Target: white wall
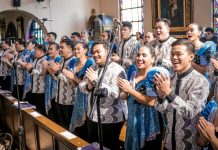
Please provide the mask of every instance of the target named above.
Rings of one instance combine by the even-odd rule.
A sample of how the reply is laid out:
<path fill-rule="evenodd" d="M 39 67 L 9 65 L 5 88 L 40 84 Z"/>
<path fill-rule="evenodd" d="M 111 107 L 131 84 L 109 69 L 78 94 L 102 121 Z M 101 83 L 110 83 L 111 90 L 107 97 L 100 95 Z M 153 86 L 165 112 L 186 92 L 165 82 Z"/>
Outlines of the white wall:
<path fill-rule="evenodd" d="M 38 18 L 48 18 L 54 20 L 50 22 L 45 22 L 45 26 L 48 32 L 50 31 L 54 31 L 58 34 L 58 38 L 59 40 L 62 35 L 67 35 L 69 36 L 71 32 L 76 31 L 81 32 L 79 31 L 85 30 L 87 26 L 87 22 L 91 14 L 91 9 L 95 9 L 97 14 L 99 13 L 99 0 L 46 0 L 40 4 L 34 0 L 21 0 L 21 6 L 16 9 L 20 10 L 27 12 L 37 17 Z M 0 12 L 13 9 L 17 8 L 12 6 L 11 1 L 12 0 L 0 0 Z M 9 16 L 7 19 L 13 18 L 13 16 Z M 48 6 L 48 8 L 44 8 L 41 6 Z M 49 1 L 50 3 L 50 10 L 49 7 Z M 51 11 L 51 16 L 50 14 Z"/>
<path fill-rule="evenodd" d="M 211 26 L 211 1 L 209 0 L 193 0 L 194 4 L 194 6 L 192 10 L 190 10 L 194 12 L 193 15 L 193 22 L 198 23 L 203 26 Z M 118 7 L 119 0 L 100 0 L 100 12 L 111 15 L 114 17 L 119 17 L 119 5 Z M 152 0 L 144 0 L 144 24 L 145 32 L 147 31 L 151 31 L 152 29 Z"/>

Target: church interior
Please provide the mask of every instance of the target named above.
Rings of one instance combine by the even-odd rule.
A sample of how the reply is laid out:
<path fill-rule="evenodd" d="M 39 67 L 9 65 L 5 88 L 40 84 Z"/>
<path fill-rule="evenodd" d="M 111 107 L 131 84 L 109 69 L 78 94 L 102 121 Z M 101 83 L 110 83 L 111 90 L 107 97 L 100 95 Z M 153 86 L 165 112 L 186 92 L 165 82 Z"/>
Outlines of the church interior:
<path fill-rule="evenodd" d="M 130 53 L 132 53 L 132 44 L 125 45 L 130 38 L 137 40 L 139 44 L 134 45 L 137 50 L 135 67 L 139 69 L 142 62 L 136 62 L 144 57 L 146 50 L 140 50 L 144 46 L 152 52 L 151 46 L 146 46 L 146 35 L 152 32 L 155 38 L 151 44 L 154 50 L 164 46 L 163 42 L 172 37 L 173 43 L 175 39 L 191 40 L 196 25 L 200 25 L 202 29 L 201 39 L 207 40 L 207 28 L 213 29 L 214 36 L 218 36 L 218 0 L 212 0 L 0 0 L 0 111 L 0 148 L 26 150 L 67 150 L 82 149 L 86 150 L 109 149 L 115 150 L 120 149 L 134 150 L 145 149 L 170 149 L 166 139 L 161 139 L 158 147 L 152 147 L 156 144 L 148 141 L 155 141 L 166 133 L 162 129 L 151 123 L 167 126 L 170 124 L 164 113 L 159 113 L 154 105 L 136 100 L 138 105 L 130 108 L 131 97 L 153 100 L 152 92 L 143 94 L 143 84 L 138 91 L 141 95 L 134 95 L 126 86 L 132 85 L 136 81 L 135 90 L 140 86 L 139 75 L 133 73 L 129 75 L 126 66 L 131 67 L 134 63 Z M 115 54 L 122 62 L 116 61 L 116 57 L 110 58 L 115 62 L 109 63 L 107 67 L 116 70 L 109 72 L 105 69 L 105 78 L 100 78 L 103 73 L 96 73 L 99 80 L 92 80 L 93 70 L 97 68 L 102 71 L 100 61 L 105 61 L 100 55 L 99 48 L 95 53 L 96 41 L 104 39 L 104 33 L 109 33 L 109 49 L 113 55 L 112 46 L 116 46 Z M 99 77 L 108 89 L 107 97 L 101 96 L 102 100 L 96 100 L 96 108 L 89 105 L 94 89 L 102 84 Z M 31 57 L 31 53 L 26 55 L 18 46 L 23 45 L 24 51 L 32 45 L 35 50 L 32 62 L 26 62 L 23 57 Z M 179 138 L 174 137 L 171 142 L 176 144 L 176 149 L 194 149 L 196 145 L 191 142 L 192 147 L 187 146 L 187 143 L 177 144 Z M 165 30 L 158 26 L 158 18 L 167 18 L 170 23 L 164 20 L 159 20 L 165 24 L 168 35 L 166 39 L 161 40 L 161 35 Z M 173 63 L 168 66 L 168 62 L 165 63 L 164 53 L 161 60 L 156 62 L 166 66 L 167 70 L 172 74 Z M 41 58 L 51 54 L 54 49 L 59 50 L 58 57 L 52 60 L 52 56 Z M 57 117 L 51 118 L 48 114 L 53 106 L 59 110 L 51 110 L 57 113 Z M 123 94 L 127 94 L 127 101 L 119 102 L 117 96 Z M 41 73 L 42 69 L 36 70 L 40 65 L 48 69 L 44 77 Z M 181 106 L 181 111 L 174 109 L 178 116 L 182 111 L 185 115 L 188 110 L 182 110 L 187 105 Z M 8 70 L 4 75 L 5 56 L 8 60 Z M 72 127 L 73 118 L 72 112 L 77 116 L 77 124 Z M 88 64 L 81 61 L 90 61 L 89 69 L 83 71 L 83 67 Z M 205 66 L 203 62 L 202 68 L 193 66 L 193 68 L 201 73 Z M 125 27 L 130 30 L 130 35 L 125 40 Z M 20 108 L 26 101 L 31 108 L 24 109 Z M 136 128 L 131 121 L 146 127 Z M 210 94 L 216 87 L 216 83 L 211 85 Z M 136 120 L 144 115 L 149 115 L 146 119 Z M 212 64 L 216 67 L 216 63 L 209 60 L 208 67 Z M 68 121 L 67 125 L 61 122 L 65 117 Z M 109 135 L 110 131 L 118 132 L 117 135 Z M 124 79 L 117 75 L 120 69 Z M 69 45 L 73 45 L 72 52 L 68 51 Z M 165 119 L 152 122 L 156 117 Z M 113 143 L 111 147 L 107 145 L 106 140 Z M 54 36 L 54 41 L 50 42 L 49 36 Z M 88 111 L 93 119 L 83 119 L 88 117 Z M 156 102 L 160 95 L 156 90 Z M 119 115 L 119 109 L 126 110 L 128 114 L 123 111 Z M 96 136 L 90 138 L 89 134 L 93 135 L 95 129 Z M 82 99 L 80 104 L 76 101 L 78 97 Z M 86 50 L 86 57 L 80 50 Z M 31 95 L 26 91 L 29 85 Z M 176 99 L 172 102 L 168 100 L 171 106 L 177 99 L 172 95 Z M 41 102 L 44 108 L 38 111 L 38 107 L 41 107 Z M 81 38 L 77 42 L 73 39 L 77 37 Z M 211 58 L 216 58 L 216 48 L 214 54 Z M 215 41 L 211 39 L 214 43 L 218 44 L 217 37 Z M 93 48 L 92 52 L 84 47 Z M 18 83 L 22 77 L 23 84 Z M 79 120 L 83 123 L 77 127 Z M 54 83 L 56 87 L 48 87 Z M 3 86 L 11 86 L 5 90 Z M 170 55 L 165 58 L 170 61 Z M 47 79 L 48 73 L 52 79 Z M 87 85 L 82 86 L 87 79 Z M 97 63 L 97 67 L 90 67 Z M 20 73 L 22 67 L 26 69 Z M 49 101 L 46 96 L 52 97 Z M 150 127 L 147 121 L 151 120 Z M 7 53 L 7 48 L 12 51 Z M 152 78 L 157 78 L 153 73 Z M 96 117 L 96 112 L 101 122 Z M 109 136 L 118 138 L 110 139 Z M 64 115 L 61 119 L 58 115 Z M 167 46 L 166 51 L 171 48 Z M 170 94 L 163 97 L 168 98 Z M 43 76 L 43 83 L 40 83 Z M 89 90 L 90 85 L 93 91 Z M 15 102 L 18 103 L 15 109 Z M 126 80 L 130 80 L 127 85 Z M 99 107 L 101 112 L 97 112 Z M 139 97 L 144 94 L 147 96 Z M 107 104 L 111 106 L 106 108 Z M 114 83 L 117 78 L 118 82 Z M 142 105 L 146 105 L 145 109 Z M 130 115 L 134 112 L 134 116 Z M 127 62 L 127 65 L 122 65 Z M 181 95 L 175 92 L 176 95 Z"/>

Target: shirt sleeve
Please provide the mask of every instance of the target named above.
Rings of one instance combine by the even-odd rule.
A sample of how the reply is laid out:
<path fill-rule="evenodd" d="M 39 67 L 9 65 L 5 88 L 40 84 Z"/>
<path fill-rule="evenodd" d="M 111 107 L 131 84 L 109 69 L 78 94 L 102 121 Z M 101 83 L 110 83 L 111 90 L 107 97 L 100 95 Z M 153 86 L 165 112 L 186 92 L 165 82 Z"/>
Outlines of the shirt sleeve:
<path fill-rule="evenodd" d="M 195 81 L 187 94 L 187 99 L 184 99 L 177 95 L 173 98 L 174 100 L 168 104 L 172 106 L 167 108 L 172 108 L 172 107 L 181 115 L 186 118 L 192 118 L 196 115 L 200 113 L 205 105 L 209 92 L 209 88 L 208 81 L 205 79 L 199 78 L 199 79 Z"/>

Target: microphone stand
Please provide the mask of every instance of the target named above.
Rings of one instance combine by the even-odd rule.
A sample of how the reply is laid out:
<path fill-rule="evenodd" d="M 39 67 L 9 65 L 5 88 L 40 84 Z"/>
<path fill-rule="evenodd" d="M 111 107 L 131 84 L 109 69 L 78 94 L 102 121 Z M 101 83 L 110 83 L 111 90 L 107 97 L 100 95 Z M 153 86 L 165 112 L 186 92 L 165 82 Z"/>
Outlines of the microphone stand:
<path fill-rule="evenodd" d="M 97 111 L 98 125 L 98 136 L 100 148 L 100 150 L 103 150 L 103 135 L 102 130 L 101 119 L 100 114 L 101 116 L 100 109 L 100 99 L 108 97 L 108 92 L 106 88 L 102 88 L 101 86 L 106 72 L 109 64 L 110 56 L 111 58 L 112 48 L 113 48 L 112 46 L 115 42 L 117 34 L 118 34 L 119 24 L 115 23 L 114 26 L 115 31 L 114 38 L 111 44 L 109 40 L 108 46 L 109 44 L 109 51 L 103 71 L 95 90 L 94 91 L 94 103 L 91 111 L 89 115 L 90 119 L 92 117 L 94 112 L 94 108 L 97 107 Z M 111 36 L 110 37 L 111 39 Z"/>
<path fill-rule="evenodd" d="M 23 119 L 23 118 L 21 110 L 20 99 L 19 91 L 18 82 L 17 73 L 18 69 L 17 68 L 18 62 L 14 62 L 12 65 L 12 69 L 13 67 L 15 71 L 15 81 L 17 94 L 18 108 L 19 124 L 18 130 L 19 132 L 18 131 L 19 139 L 19 148 L 20 150 L 24 150 L 26 149 L 25 144 L 26 146 L 25 141 L 24 130 Z"/>

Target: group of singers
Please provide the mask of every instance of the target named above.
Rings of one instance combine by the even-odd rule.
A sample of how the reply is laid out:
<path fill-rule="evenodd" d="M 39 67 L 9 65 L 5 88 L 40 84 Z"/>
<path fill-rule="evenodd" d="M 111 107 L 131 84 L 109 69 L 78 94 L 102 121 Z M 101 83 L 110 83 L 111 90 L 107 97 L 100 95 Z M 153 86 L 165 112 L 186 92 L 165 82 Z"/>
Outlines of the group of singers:
<path fill-rule="evenodd" d="M 168 19 L 164 18 L 160 18 L 156 21 L 155 28 L 155 32 L 148 32 L 144 34 L 145 36 L 144 40 L 138 40 L 131 36 L 132 28 L 132 24 L 127 21 L 122 21 L 121 32 L 121 40 L 118 44 L 111 43 L 113 36 L 113 32 L 109 31 L 104 31 L 98 41 L 89 41 L 84 32 L 81 34 L 77 32 L 73 32 L 70 38 L 63 36 L 59 44 L 55 43 L 56 33 L 52 32 L 48 33 L 44 44 L 38 44 L 34 39 L 27 42 L 21 39 L 16 40 L 12 45 L 6 38 L 1 40 L 2 49 L 0 52 L 0 85 L 3 90 L 11 90 L 13 96 L 21 100 L 25 100 L 36 106 L 36 110 L 49 118 L 58 124 L 91 143 L 98 142 L 98 122 L 95 92 L 99 84 L 100 78 L 103 82 L 99 87 L 107 89 L 107 96 L 100 99 L 100 116 L 101 120 L 104 146 L 112 150 L 116 150 L 120 149 L 120 143 L 119 138 L 120 132 L 125 122 L 127 127 L 126 132 L 125 145 L 125 149 L 129 150 L 152 149 L 160 149 L 164 148 L 170 150 L 200 149 L 205 146 L 209 149 L 218 149 L 218 124 L 217 105 L 216 101 L 218 94 L 217 92 L 218 62 L 216 54 L 216 45 L 213 41 L 201 42 L 202 27 L 194 22 L 187 26 L 187 39 L 176 39 L 170 36 L 170 23 Z M 103 78 L 101 78 L 104 68 L 106 64 L 110 49 L 112 49 L 112 53 L 109 60 L 108 65 Z"/>

